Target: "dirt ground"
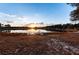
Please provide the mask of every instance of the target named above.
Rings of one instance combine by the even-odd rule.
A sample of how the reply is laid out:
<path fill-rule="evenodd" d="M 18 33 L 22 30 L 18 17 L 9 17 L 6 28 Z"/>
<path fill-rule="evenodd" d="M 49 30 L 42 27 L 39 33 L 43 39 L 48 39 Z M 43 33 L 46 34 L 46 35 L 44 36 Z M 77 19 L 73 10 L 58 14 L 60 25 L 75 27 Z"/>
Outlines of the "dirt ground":
<path fill-rule="evenodd" d="M 54 33 L 50 33 L 42 35 L 27 35 L 26 33 L 22 34 L 24 33 L 0 33 L 0 54 L 3 55 L 70 55 L 75 54 L 73 55 L 79 54 L 79 33 L 65 32 L 60 33 L 62 32 L 56 32 Z"/>

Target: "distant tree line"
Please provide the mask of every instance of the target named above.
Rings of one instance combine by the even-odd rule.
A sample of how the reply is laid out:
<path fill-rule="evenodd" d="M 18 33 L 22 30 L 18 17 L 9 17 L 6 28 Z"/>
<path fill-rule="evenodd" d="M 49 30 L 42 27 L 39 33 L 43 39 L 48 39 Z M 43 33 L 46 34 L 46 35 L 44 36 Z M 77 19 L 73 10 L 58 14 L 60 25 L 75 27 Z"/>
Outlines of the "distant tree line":
<path fill-rule="evenodd" d="M 79 23 L 75 24 L 68 23 L 66 24 L 60 24 L 50 25 L 45 27 L 35 28 L 38 29 L 43 29 L 51 31 L 61 31 L 59 32 L 68 31 L 72 31 L 77 30 L 78 32 L 79 28 Z M 17 30 L 21 29 L 25 30 L 23 29 L 27 30 L 29 28 L 25 27 L 27 28 L 21 27 L 11 27 L 11 25 L 9 24 L 4 25 L 0 23 L 0 31 L 4 31 L 5 30 L 1 28 L 4 28 L 8 30 L 6 30 L 7 32 L 11 29 L 12 30 L 17 29 Z M 9 30 L 9 28 L 10 28 L 10 29 Z"/>
<path fill-rule="evenodd" d="M 5 25 L 1 23 L 0 24 L 0 32 L 10 32 L 10 30 L 4 30 L 3 27 L 7 27 L 10 28 L 12 26 L 9 24 L 5 24 Z"/>
<path fill-rule="evenodd" d="M 3 25 L 5 24 L 0 23 L 0 28 L 3 27 L 11 27 L 11 25 L 9 24 Z"/>
<path fill-rule="evenodd" d="M 48 26 L 44 27 L 44 29 L 54 31 L 62 31 L 60 32 L 65 31 L 72 31 L 79 30 L 79 23 L 77 24 L 73 24 L 70 23 L 66 24 L 59 24 Z"/>

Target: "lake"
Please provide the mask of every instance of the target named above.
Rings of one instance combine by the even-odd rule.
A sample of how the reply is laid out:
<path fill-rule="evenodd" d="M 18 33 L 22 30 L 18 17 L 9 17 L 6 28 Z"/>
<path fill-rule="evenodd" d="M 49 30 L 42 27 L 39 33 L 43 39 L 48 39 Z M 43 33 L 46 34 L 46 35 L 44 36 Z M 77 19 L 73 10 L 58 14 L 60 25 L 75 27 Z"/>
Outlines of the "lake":
<path fill-rule="evenodd" d="M 36 34 L 48 33 L 52 31 L 49 31 L 41 29 L 29 29 L 27 30 L 5 30 L 1 32 L 3 32 L 16 33 L 26 33 L 31 35 Z"/>

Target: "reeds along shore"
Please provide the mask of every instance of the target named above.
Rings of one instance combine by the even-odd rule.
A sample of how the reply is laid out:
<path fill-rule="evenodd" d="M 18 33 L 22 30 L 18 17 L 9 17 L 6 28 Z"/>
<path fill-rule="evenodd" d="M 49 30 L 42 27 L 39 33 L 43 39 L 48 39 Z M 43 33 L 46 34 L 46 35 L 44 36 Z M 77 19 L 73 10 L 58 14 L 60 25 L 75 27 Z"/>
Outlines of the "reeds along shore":
<path fill-rule="evenodd" d="M 78 41 L 79 37 L 79 34 L 78 33 L 66 32 L 55 32 L 51 33 L 47 33 L 49 34 L 45 33 L 44 35 L 28 35 L 25 33 L 0 33 L 0 54 L 9 55 L 7 54 L 12 55 L 38 55 L 36 54 L 41 55 L 46 55 L 46 54 L 48 55 L 53 54 L 51 55 L 55 54 L 58 55 L 56 54 L 60 55 L 60 54 L 64 55 L 68 54 L 66 55 L 71 54 L 69 55 L 74 54 L 79 54 L 79 39 Z"/>

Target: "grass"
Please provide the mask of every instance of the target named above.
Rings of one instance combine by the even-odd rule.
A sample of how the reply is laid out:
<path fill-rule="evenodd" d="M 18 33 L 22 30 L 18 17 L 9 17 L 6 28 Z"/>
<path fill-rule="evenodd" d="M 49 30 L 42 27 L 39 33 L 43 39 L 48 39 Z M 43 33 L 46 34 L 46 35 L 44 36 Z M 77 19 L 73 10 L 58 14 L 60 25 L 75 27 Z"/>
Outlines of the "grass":
<path fill-rule="evenodd" d="M 47 55 L 51 54 L 73 54 L 71 53 L 64 50 L 63 51 L 63 46 L 62 48 L 59 52 L 57 49 L 56 49 L 51 45 L 52 43 L 51 39 L 56 39 L 66 43 L 73 46 L 74 47 L 79 45 L 79 34 L 78 33 L 66 32 L 55 32 L 53 33 L 49 33 L 45 35 L 46 34 L 42 35 L 28 35 L 25 33 L 0 33 L 0 54 L 3 55 L 4 54 L 5 55 L 9 55 L 7 54 L 11 55 L 9 54 L 14 55 L 19 55 L 17 54 L 26 55 L 37 55 L 37 54 L 41 55 L 46 54 L 44 55 L 49 54 Z M 75 54 L 79 54 L 75 52 L 76 53 L 72 53 Z M 49 46 L 50 45 L 52 46 Z M 62 53 L 61 51 L 62 50 Z"/>

